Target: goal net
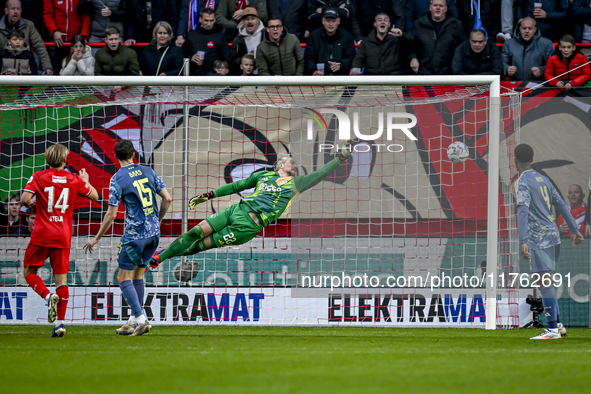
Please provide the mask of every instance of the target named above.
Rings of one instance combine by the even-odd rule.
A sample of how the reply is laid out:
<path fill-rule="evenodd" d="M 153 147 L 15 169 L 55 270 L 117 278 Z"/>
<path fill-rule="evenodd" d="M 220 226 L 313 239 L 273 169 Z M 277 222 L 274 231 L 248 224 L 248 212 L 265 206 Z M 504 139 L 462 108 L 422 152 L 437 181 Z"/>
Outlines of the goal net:
<path fill-rule="evenodd" d="M 66 324 L 121 324 L 131 315 L 117 284 L 117 253 L 124 226 L 124 209 L 120 207 L 115 225 L 88 255 L 81 248 L 98 230 L 107 206 L 110 177 L 119 169 L 112 149 L 120 138 L 134 141 L 137 162 L 154 167 L 171 193 L 174 202 L 162 225 L 160 247 L 167 247 L 177 236 L 253 192 L 249 190 L 201 204 L 195 212 L 187 209 L 187 198 L 247 177 L 254 172 L 270 170 L 278 159 L 290 155 L 298 164 L 298 175 L 309 175 L 335 158 L 345 139 L 355 140 L 351 158 L 313 188 L 300 194 L 283 215 L 253 240 L 242 245 L 217 248 L 191 256 L 168 259 L 156 270 L 146 272 L 145 314 L 157 324 L 367 325 L 371 326 L 518 327 L 524 295 L 512 277 L 519 270 L 517 236 L 512 184 L 516 177 L 512 153 L 519 140 L 520 97 L 489 89 L 495 78 L 369 78 L 323 79 L 297 78 L 129 78 L 119 81 L 100 79 L 38 79 L 24 77 L 13 85 L 0 87 L 2 131 L 0 174 L 0 196 L 7 210 L 10 196 L 21 191 L 33 172 L 46 168 L 43 155 L 48 146 L 60 142 L 70 149 L 66 170 L 76 172 L 84 167 L 102 198 L 98 203 L 77 199 L 68 280 L 70 292 Z M 0 323 L 46 323 L 46 303 L 27 285 L 22 275 L 24 253 L 30 239 L 25 229 L 33 217 L 22 211 L 20 232 L 7 220 L 0 239 Z M 447 157 L 447 147 L 456 140 L 466 144 L 470 154 L 466 162 L 454 165 Z M 194 269 L 189 281 L 181 282 L 178 273 L 185 258 Z M 48 260 L 38 274 L 51 289 L 54 284 Z M 107 83 L 132 85 L 115 94 Z M 177 86 L 153 86 L 168 83 Z"/>

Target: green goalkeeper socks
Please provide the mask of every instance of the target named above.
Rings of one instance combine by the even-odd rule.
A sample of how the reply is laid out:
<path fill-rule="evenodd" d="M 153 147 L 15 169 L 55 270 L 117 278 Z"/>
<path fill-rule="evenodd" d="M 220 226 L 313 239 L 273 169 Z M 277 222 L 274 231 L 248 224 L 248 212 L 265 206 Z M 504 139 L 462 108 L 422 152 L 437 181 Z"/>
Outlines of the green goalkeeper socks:
<path fill-rule="evenodd" d="M 179 256 L 195 254 L 197 251 L 193 252 L 191 246 L 204 238 L 204 233 L 201 227 L 198 224 L 186 233 L 180 236 L 174 241 L 173 241 L 169 247 L 159 254 L 159 262 L 161 263 L 166 260 L 172 257 Z"/>

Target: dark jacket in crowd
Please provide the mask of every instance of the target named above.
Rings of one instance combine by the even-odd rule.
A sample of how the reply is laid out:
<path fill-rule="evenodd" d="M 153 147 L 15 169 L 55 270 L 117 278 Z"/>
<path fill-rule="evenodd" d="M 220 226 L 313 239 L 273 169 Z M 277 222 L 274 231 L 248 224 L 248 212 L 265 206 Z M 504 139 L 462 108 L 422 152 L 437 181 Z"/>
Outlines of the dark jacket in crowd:
<path fill-rule="evenodd" d="M 569 8 L 569 0 L 528 0 L 525 16 L 533 17 L 536 21 L 538 30 L 542 36 L 549 39 L 553 42 L 557 42 L 558 40 L 563 34 L 564 27 L 567 22 L 566 18 Z M 534 3 L 542 3 L 542 8 L 546 13 L 546 18 L 540 19 L 534 18 L 534 8 Z"/>
<path fill-rule="evenodd" d="M 43 36 L 43 0 L 21 0 L 21 10 L 22 8 L 21 18 L 33 22 L 34 25 L 37 32 Z"/>
<path fill-rule="evenodd" d="M 227 40 L 222 27 L 216 24 L 212 29 L 207 30 L 202 27 L 188 32 L 182 48 L 185 57 L 190 58 L 199 51 L 205 52 L 203 64 L 199 66 L 194 62 L 190 60 L 190 70 L 191 75 L 214 75 L 215 73 L 213 66 L 214 61 L 218 59 L 226 59 L 230 65 L 231 59 L 230 51 Z"/>
<path fill-rule="evenodd" d="M 19 213 L 18 220 L 11 224 L 10 224 L 8 215 L 1 213 L 0 216 L 0 237 L 9 236 L 14 235 L 19 233 L 20 228 L 27 225 L 25 217 L 23 214 Z"/>
<path fill-rule="evenodd" d="M 90 33 L 92 37 L 99 38 L 105 38 L 105 27 L 112 26 L 119 28 L 122 36 L 125 33 L 124 26 L 127 10 L 122 7 L 127 7 L 127 2 L 122 2 L 122 0 L 80 0 L 77 9 L 78 14 L 82 14 L 87 13 L 92 15 L 92 19 Z M 107 17 L 103 17 L 101 13 L 105 5 L 111 11 L 111 15 Z"/>
<path fill-rule="evenodd" d="M 285 6 L 284 5 L 282 0 L 267 0 L 269 12 L 269 16 L 281 16 L 284 28 L 296 36 L 301 42 L 305 42 L 304 36 L 308 25 L 307 8 L 308 4 L 308 0 L 289 0 Z"/>
<path fill-rule="evenodd" d="M 350 71 L 353 59 L 356 55 L 354 37 L 349 32 L 344 29 L 339 27 L 333 36 L 327 36 L 325 28 L 320 28 L 311 33 L 307 42 L 305 54 L 306 74 L 312 75 L 317 69 L 317 63 L 324 63 L 324 75 L 348 75 Z M 330 66 L 327 61 L 340 62 L 340 70 L 333 74 L 330 70 Z"/>
<path fill-rule="evenodd" d="M 446 17 L 442 24 L 438 34 L 435 28 L 430 12 L 417 20 L 414 27 L 415 49 L 418 59 L 420 65 L 418 74 L 427 75 L 443 75 L 452 73 L 451 65 L 456 47 L 461 43 L 466 40 L 463 30 L 462 23 L 448 11 Z"/>
<path fill-rule="evenodd" d="M 350 0 L 308 0 L 308 31 L 312 32 L 318 28 L 323 27 L 322 20 L 324 11 L 328 8 L 333 8 L 338 12 L 340 19 L 340 27 L 352 33 L 352 21 L 354 13 L 354 3 Z M 320 14 L 317 12 L 319 7 L 321 10 Z M 341 8 L 342 4 L 345 7 Z"/>
<path fill-rule="evenodd" d="M 136 52 L 132 49 L 120 44 L 114 52 L 106 46 L 98 50 L 95 55 L 95 75 L 98 76 L 102 75 L 107 76 L 122 76 L 139 75 L 139 71 L 140 71 Z"/>
<path fill-rule="evenodd" d="M 544 76 L 550 86 L 556 86 L 559 81 L 570 83 L 573 87 L 582 85 L 591 80 L 591 66 L 587 64 L 582 67 L 578 67 L 588 62 L 586 58 L 577 47 L 572 55 L 567 59 L 565 59 L 559 49 L 556 48 L 555 53 L 549 57 L 544 73 Z"/>
<path fill-rule="evenodd" d="M 528 44 L 522 38 L 519 31 L 520 23 L 518 23 L 512 39 L 505 42 L 502 49 L 503 69 L 503 73 L 506 75 L 509 66 L 517 66 L 517 72 L 510 78 L 513 80 L 523 81 L 536 80 L 543 80 L 546 63 L 548 59 L 554 52 L 554 48 L 552 42 L 546 38 L 541 37 L 539 29 Z M 534 77 L 530 69 L 534 67 L 539 67 L 541 74 L 538 78 Z"/>
<path fill-rule="evenodd" d="M 357 0 L 356 9 L 356 17 L 360 31 L 355 31 L 354 36 L 357 41 L 368 35 L 374 27 L 375 17 L 379 12 L 385 12 L 390 16 L 390 20 L 393 26 L 402 30 L 402 31 L 406 31 L 405 25 L 404 0 L 373 0 L 369 1 L 365 0 Z"/>
<path fill-rule="evenodd" d="M 456 49 L 452 64 L 453 75 L 501 75 L 503 64 L 501 54 L 499 48 L 492 41 L 488 40 L 483 50 L 479 53 L 475 53 L 471 48 L 469 40 L 464 42 Z"/>
<path fill-rule="evenodd" d="M 142 52 L 139 57 L 139 66 L 141 71 L 144 76 L 154 76 L 159 75 L 164 72 L 168 76 L 178 76 L 183 66 L 183 54 L 182 49 L 175 44 L 173 39 L 159 49 L 158 50 L 155 42 L 151 42 Z"/>
<path fill-rule="evenodd" d="M 430 6 L 431 0 L 406 0 L 405 5 L 405 31 L 410 34 L 413 34 L 414 27 L 415 21 L 424 15 L 430 12 Z M 448 11 L 451 12 L 457 19 L 458 15 L 458 10 L 456 6 L 456 0 L 447 0 L 446 5 L 447 3 Z"/>
<path fill-rule="evenodd" d="M 181 0 L 177 36 L 182 35 L 184 38 L 189 31 L 194 29 L 189 29 L 189 8 L 191 4 L 191 0 Z M 199 11 L 203 8 L 205 3 L 201 0 L 195 0 L 197 7 L 197 11 Z M 214 9 L 217 9 L 219 6 L 220 0 L 215 0 L 215 4 Z"/>
<path fill-rule="evenodd" d="M 14 49 L 8 45 L 7 45 L 4 50 L 0 51 L 0 57 L 2 64 L 1 74 L 4 75 L 10 69 L 12 69 L 20 75 L 38 75 L 38 68 L 32 52 L 30 50 L 26 45 L 19 49 Z"/>
<path fill-rule="evenodd" d="M 412 48 L 413 42 L 412 36 L 405 33 L 400 37 L 395 37 L 391 34 L 387 34 L 384 40 L 378 40 L 375 27 L 368 36 L 362 41 L 357 50 L 357 53 L 353 61 L 352 68 L 365 68 L 364 75 L 403 75 L 409 73 L 411 59 L 416 56 Z"/>
<path fill-rule="evenodd" d="M 147 8 L 145 0 L 122 0 L 120 7 L 127 9 L 125 24 L 124 40 L 133 39 L 137 42 L 150 42 L 153 37 L 153 29 L 156 23 L 160 21 L 167 21 L 171 26 L 174 33 L 178 30 L 178 25 L 179 13 L 177 9 L 176 0 L 155 0 L 151 2 L 152 6 L 151 23 L 148 22 L 147 15 Z"/>
<path fill-rule="evenodd" d="M 574 27 L 574 37 L 576 42 L 582 42 L 583 36 L 583 31 L 585 24 L 590 25 L 591 27 L 591 5 L 590 1 L 586 0 L 574 0 L 571 6 L 571 12 L 574 17 L 575 26 Z"/>
<path fill-rule="evenodd" d="M 285 28 L 282 34 L 282 38 L 279 46 L 269 38 L 268 33 L 265 33 L 263 41 L 257 48 L 256 55 L 257 69 L 260 76 L 268 76 L 281 75 L 285 76 L 304 75 L 304 54 L 299 41 L 295 35 L 289 34 Z"/>
<path fill-rule="evenodd" d="M 488 35 L 488 40 L 495 42 L 497 34 L 501 31 L 501 0 L 478 0 L 480 18 L 485 31 Z M 457 0 L 458 15 L 458 19 L 462 21 L 464 29 L 464 34 L 468 37 L 473 29 L 475 20 L 478 14 L 474 5 L 473 0 Z"/>

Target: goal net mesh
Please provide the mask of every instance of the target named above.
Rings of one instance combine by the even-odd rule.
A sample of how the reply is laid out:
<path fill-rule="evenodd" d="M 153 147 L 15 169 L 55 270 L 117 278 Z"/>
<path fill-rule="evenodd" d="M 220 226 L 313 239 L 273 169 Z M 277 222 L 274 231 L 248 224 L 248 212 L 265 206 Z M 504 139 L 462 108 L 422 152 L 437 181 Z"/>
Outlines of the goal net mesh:
<path fill-rule="evenodd" d="M 179 257 L 165 261 L 158 270 L 146 272 L 145 314 L 159 324 L 191 324 L 352 325 L 484 327 L 486 318 L 495 318 L 497 327 L 519 327 L 519 306 L 525 297 L 509 274 L 519 272 L 516 224 L 512 184 L 516 177 L 512 153 L 519 139 L 520 99 L 510 93 L 501 96 L 497 273 L 505 280 L 498 281 L 497 316 L 485 316 L 487 261 L 488 160 L 491 99 L 486 86 L 353 86 L 193 87 L 133 86 L 114 94 L 109 87 L 53 86 L 1 87 L 0 103 L 1 130 L 0 195 L 7 210 L 9 195 L 20 192 L 33 172 L 46 168 L 43 155 L 48 146 L 60 142 L 70 149 L 66 170 L 76 172 L 84 167 L 102 198 L 98 203 L 77 199 L 68 280 L 70 291 L 66 324 L 121 324 L 131 315 L 117 285 L 117 254 L 124 227 L 124 209 L 120 207 L 116 223 L 89 255 L 81 247 L 97 233 L 107 206 L 110 177 L 119 169 L 112 149 L 119 139 L 132 139 L 137 152 L 135 161 L 155 168 L 173 197 L 173 204 L 163 223 L 160 247 L 166 247 L 187 228 L 241 200 L 253 189 L 200 204 L 195 212 L 188 210 L 186 198 L 250 176 L 253 172 L 272 169 L 274 161 L 289 155 L 298 163 L 298 175 L 308 175 L 334 159 L 346 133 L 356 140 L 352 158 L 324 180 L 298 197 L 280 219 L 266 227 L 258 237 L 242 245 L 223 247 L 186 257 L 194 269 L 192 281 L 181 282 L 176 274 L 184 260 Z M 20 235 L 10 223 L 0 229 L 0 323 L 46 323 L 46 303 L 28 287 L 22 275 L 24 254 L 30 238 L 23 229 L 32 218 L 22 210 Z M 467 144 L 471 156 L 465 163 L 452 164 L 446 155 L 447 147 L 456 140 Z M 48 260 L 39 273 L 50 289 L 55 285 Z"/>

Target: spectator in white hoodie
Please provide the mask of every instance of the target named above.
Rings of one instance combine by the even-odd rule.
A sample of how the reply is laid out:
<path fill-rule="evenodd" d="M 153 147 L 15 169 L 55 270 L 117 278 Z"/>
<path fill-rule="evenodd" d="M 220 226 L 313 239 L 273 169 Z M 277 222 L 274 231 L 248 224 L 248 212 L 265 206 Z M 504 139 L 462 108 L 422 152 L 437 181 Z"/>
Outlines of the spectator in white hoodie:
<path fill-rule="evenodd" d="M 83 75 L 90 76 L 94 75 L 94 71 L 95 59 L 92 54 L 92 48 L 87 45 L 87 41 L 85 37 L 81 35 L 75 35 L 71 41 L 71 52 L 62 62 L 62 67 L 60 71 L 60 75 Z"/>
<path fill-rule="evenodd" d="M 256 49 L 263 39 L 265 27 L 262 22 L 258 17 L 258 13 L 256 9 L 252 7 L 248 7 L 243 10 L 242 22 L 239 24 L 238 29 L 239 35 L 232 41 L 231 53 L 232 59 L 236 67 L 240 66 L 242 58 L 246 53 L 256 54 Z"/>

